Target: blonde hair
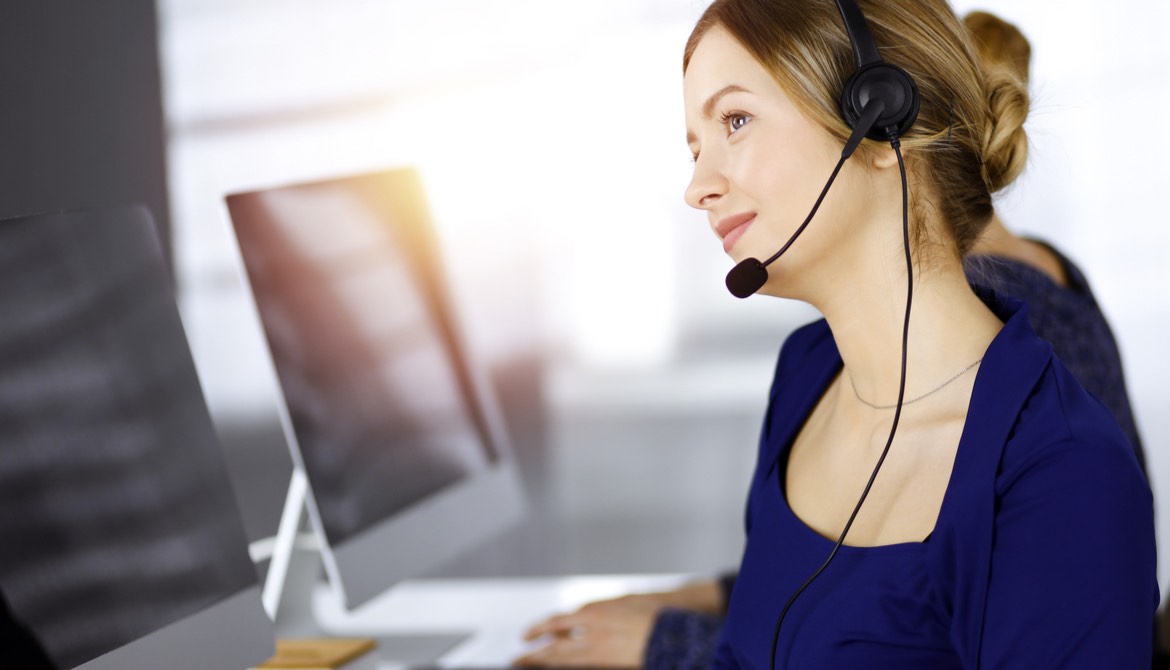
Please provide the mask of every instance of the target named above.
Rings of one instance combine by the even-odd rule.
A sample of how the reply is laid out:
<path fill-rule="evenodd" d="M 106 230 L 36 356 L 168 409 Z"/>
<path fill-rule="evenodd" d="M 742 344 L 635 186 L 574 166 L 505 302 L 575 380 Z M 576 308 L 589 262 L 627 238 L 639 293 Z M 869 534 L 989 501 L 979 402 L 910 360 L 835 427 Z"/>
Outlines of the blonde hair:
<path fill-rule="evenodd" d="M 905 69 L 916 82 L 922 98 L 917 122 L 900 139 L 908 159 L 912 154 L 920 192 L 914 195 L 916 213 L 926 207 L 938 213 L 959 254 L 965 254 L 993 215 L 991 194 L 1010 184 L 1025 167 L 1027 141 L 1023 126 L 1029 106 L 1027 92 L 1018 77 L 999 69 L 985 73 L 978 60 L 968 32 L 944 0 L 858 0 L 884 60 Z M 699 19 L 686 44 L 683 63 L 684 74 L 700 39 L 715 25 L 726 29 L 776 80 L 802 112 L 844 142 L 851 132 L 839 114 L 839 96 L 846 79 L 855 69 L 851 46 L 834 0 L 715 0 Z"/>
<path fill-rule="evenodd" d="M 968 13 L 963 18 L 963 23 L 969 31 L 983 67 L 988 70 L 1003 66 L 1019 78 L 1024 85 L 1028 84 L 1031 53 L 1030 43 L 1017 26 L 989 12 L 976 10 Z"/>

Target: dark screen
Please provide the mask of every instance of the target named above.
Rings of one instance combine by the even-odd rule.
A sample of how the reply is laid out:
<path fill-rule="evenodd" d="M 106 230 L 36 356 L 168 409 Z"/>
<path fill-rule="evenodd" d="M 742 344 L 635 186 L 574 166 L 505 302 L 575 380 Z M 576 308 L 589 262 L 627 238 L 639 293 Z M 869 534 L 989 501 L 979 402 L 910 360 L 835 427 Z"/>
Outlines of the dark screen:
<path fill-rule="evenodd" d="M 478 411 L 439 276 L 435 247 L 414 174 L 406 170 L 228 196 L 231 216 L 297 442 L 328 540 L 335 545 L 486 467 L 495 455 Z"/>
<path fill-rule="evenodd" d="M 158 239 L 149 214 L 141 207 L 48 215 L 0 221 L 0 587 L 14 619 L 34 636 L 59 668 L 71 668 L 205 608 L 256 583 L 256 576 L 213 428 L 179 318 Z"/>

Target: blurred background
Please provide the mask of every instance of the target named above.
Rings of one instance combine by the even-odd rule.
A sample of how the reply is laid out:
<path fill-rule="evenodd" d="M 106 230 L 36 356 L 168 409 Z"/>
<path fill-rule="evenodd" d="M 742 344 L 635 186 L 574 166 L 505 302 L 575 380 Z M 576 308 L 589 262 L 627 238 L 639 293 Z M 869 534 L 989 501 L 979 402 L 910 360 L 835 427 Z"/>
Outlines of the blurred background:
<path fill-rule="evenodd" d="M 681 49 L 705 2 L 689 0 L 498 1 L 300 0 L 161 0 L 159 17 L 174 248 L 181 303 L 212 410 L 240 464 L 265 460 L 273 410 L 274 380 L 243 281 L 221 196 L 234 191 L 410 164 L 420 168 L 464 320 L 475 349 L 498 383 L 541 523 L 529 524 L 524 560 L 501 560 L 486 570 L 569 572 L 711 570 L 734 564 L 740 551 L 742 506 L 773 361 L 787 332 L 817 315 L 804 305 L 762 297 L 739 302 L 722 288 L 729 262 L 702 216 L 681 202 L 691 169 L 681 107 Z M 1053 241 L 1084 268 L 1117 332 L 1155 486 L 1170 486 L 1170 362 L 1162 343 L 1170 318 L 1170 228 L 1163 224 L 1169 141 L 1147 110 L 1170 108 L 1170 50 L 1159 28 L 1170 23 L 1170 6 L 1160 0 L 959 2 L 955 10 L 988 9 L 1019 25 L 1034 45 L 1030 166 L 999 206 L 1009 227 Z M 258 536 L 275 528 L 260 496 L 251 526 Z M 1170 492 L 1159 495 L 1162 537 L 1170 537 Z"/>
<path fill-rule="evenodd" d="M 456 300 L 474 350 L 497 384 L 533 506 L 532 519 L 484 551 L 435 571 L 447 575 L 713 571 L 734 566 L 742 546 L 742 509 L 772 367 L 779 345 L 792 328 L 818 317 L 807 305 L 761 297 L 739 302 L 722 287 L 729 262 L 703 216 L 681 201 L 691 170 L 681 107 L 681 53 L 686 37 L 706 3 L 692 0 L 494 0 L 160 0 L 155 4 L 164 163 L 147 173 L 164 180 L 161 218 L 167 219 L 180 306 L 209 404 L 228 457 L 250 540 L 274 535 L 292 464 L 277 423 L 275 377 L 246 285 L 223 199 L 229 193 L 411 165 L 422 174 Z M 1170 364 L 1163 342 L 1170 323 L 1170 229 L 1164 221 L 1170 143 L 1155 112 L 1170 107 L 1170 46 L 1164 38 L 1170 7 L 1164 0 L 954 0 L 957 13 L 985 8 L 1017 24 L 1033 44 L 1029 169 L 997 205 L 1012 230 L 1052 241 L 1083 268 L 1116 332 L 1155 490 L 1160 539 L 1170 538 Z M 1162 552 L 1160 584 L 1170 582 L 1170 552 Z M 117 12 L 106 8 L 100 18 L 118 23 Z"/>

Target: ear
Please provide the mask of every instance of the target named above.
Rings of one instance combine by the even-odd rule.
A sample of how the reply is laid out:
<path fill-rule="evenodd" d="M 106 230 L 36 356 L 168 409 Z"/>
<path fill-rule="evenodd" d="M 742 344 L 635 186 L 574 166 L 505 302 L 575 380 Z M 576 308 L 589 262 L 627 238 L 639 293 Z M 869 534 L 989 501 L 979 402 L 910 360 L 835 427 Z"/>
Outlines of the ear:
<path fill-rule="evenodd" d="M 887 144 L 883 144 L 876 147 L 873 147 L 869 153 L 869 159 L 872 166 L 877 169 L 883 169 L 896 168 L 898 164 L 897 156 L 893 148 Z"/>

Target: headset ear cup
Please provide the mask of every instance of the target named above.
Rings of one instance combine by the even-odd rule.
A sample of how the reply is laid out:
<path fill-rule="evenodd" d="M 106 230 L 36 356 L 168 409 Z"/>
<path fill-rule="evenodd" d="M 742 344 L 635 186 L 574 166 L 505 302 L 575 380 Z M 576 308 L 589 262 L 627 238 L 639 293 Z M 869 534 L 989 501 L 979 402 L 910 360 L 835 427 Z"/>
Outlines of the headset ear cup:
<path fill-rule="evenodd" d="M 895 135 L 900 136 L 914 124 L 918 114 L 920 101 L 918 89 L 908 74 L 900 68 L 883 62 L 868 64 L 859 69 L 846 81 L 840 102 L 841 114 L 851 129 L 855 126 L 865 107 L 871 100 L 880 99 L 885 103 L 885 110 L 866 137 L 884 141 L 890 139 L 888 129 L 893 129 Z"/>

